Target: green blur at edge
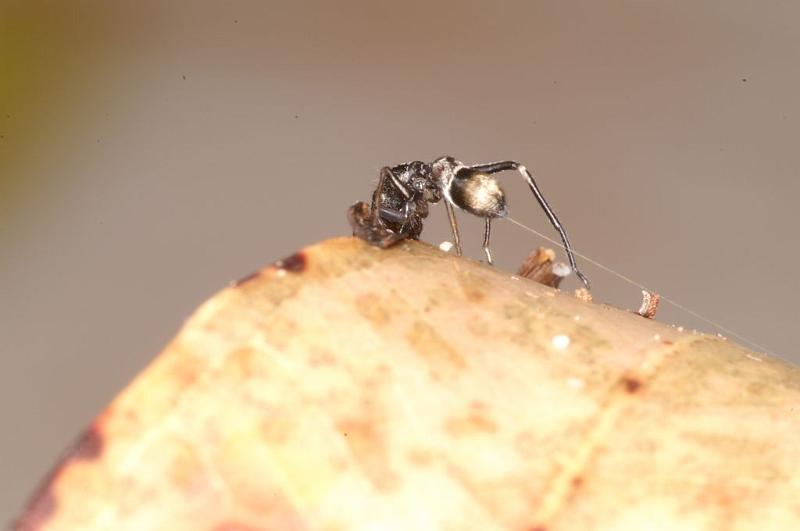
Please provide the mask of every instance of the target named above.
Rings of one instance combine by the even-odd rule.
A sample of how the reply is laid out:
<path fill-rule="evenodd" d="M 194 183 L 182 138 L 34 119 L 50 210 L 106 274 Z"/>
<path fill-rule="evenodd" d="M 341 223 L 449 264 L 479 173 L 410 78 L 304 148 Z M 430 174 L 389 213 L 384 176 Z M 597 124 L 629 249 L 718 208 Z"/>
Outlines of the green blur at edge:
<path fill-rule="evenodd" d="M 55 133 L 65 131 L 64 116 L 70 105 L 77 103 L 64 97 L 64 87 L 74 85 L 78 76 L 84 77 L 98 50 L 107 49 L 113 38 L 114 24 L 109 24 L 109 15 L 114 15 L 117 10 L 106 6 L 101 2 L 67 2 L 57 1 L 41 2 L 0 0 L 0 233 L 12 223 L 15 211 L 27 204 L 59 178 L 58 172 L 22 171 L 29 163 L 47 158 Z"/>

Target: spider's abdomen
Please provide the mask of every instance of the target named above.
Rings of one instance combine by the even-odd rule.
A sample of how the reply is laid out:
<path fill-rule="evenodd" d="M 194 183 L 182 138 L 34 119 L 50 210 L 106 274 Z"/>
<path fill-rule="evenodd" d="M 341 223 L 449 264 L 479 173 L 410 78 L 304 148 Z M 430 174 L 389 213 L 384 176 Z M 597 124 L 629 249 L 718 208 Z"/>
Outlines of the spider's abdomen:
<path fill-rule="evenodd" d="M 453 203 L 458 207 L 477 216 L 485 218 L 498 218 L 507 216 L 505 195 L 496 178 L 488 174 L 461 170 L 450 183 L 449 194 Z"/>

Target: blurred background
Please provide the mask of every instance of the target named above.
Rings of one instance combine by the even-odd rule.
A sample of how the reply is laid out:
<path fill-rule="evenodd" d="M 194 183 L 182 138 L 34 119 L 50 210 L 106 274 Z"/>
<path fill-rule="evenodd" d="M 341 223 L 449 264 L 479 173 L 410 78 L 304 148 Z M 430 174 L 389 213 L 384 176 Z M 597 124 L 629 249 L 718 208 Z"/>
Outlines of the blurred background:
<path fill-rule="evenodd" d="M 4 434 L 0 439 L 0 522 L 10 520 L 65 446 L 134 375 L 153 359 L 197 305 L 230 282 L 303 246 L 348 232 L 346 206 L 370 195 L 382 165 L 449 154 L 470 163 L 515 158 L 530 168 L 580 251 L 796 363 L 800 355 L 789 329 L 798 325 L 798 195 L 800 112 L 800 3 L 787 1 L 645 2 L 640 1 L 546 2 L 278 2 L 0 0 L 0 409 Z M 495 224 L 494 251 L 500 268 L 514 270 L 541 240 L 507 222 Z M 516 174 L 505 176 L 512 217 L 556 237 L 532 196 Z M 640 291 L 581 261 L 593 283 L 595 299 L 634 310 L 640 305 Z M 480 260 L 481 221 L 460 216 L 468 254 Z M 658 319 L 713 333 L 721 331 L 665 305 Z M 436 208 L 422 238 L 435 244 L 449 237 L 443 208 Z"/>

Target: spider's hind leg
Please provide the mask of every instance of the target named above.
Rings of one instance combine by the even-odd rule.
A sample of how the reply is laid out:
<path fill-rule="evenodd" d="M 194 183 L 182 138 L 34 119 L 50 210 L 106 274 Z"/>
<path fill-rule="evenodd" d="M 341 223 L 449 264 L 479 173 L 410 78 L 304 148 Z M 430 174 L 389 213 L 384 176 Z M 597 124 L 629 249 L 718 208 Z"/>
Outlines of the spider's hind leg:
<path fill-rule="evenodd" d="M 493 265 L 493 260 L 490 249 L 491 219 L 487 217 L 485 220 L 485 229 L 483 245 L 483 249 L 487 259 L 489 265 Z"/>

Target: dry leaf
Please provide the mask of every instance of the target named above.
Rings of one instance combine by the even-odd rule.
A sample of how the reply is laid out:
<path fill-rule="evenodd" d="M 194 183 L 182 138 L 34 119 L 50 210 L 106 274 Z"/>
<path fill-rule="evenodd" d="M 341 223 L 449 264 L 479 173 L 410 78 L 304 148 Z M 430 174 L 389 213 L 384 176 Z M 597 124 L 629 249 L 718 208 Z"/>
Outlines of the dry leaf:
<path fill-rule="evenodd" d="M 220 292 L 197 311 L 163 353 L 104 411 L 35 496 L 16 529 L 78 530 L 326 530 L 601 530 L 800 529 L 800 370 L 718 338 L 684 332 L 619 310 L 583 301 L 541 285 L 412 241 L 381 251 L 349 237 L 315 245 Z"/>

